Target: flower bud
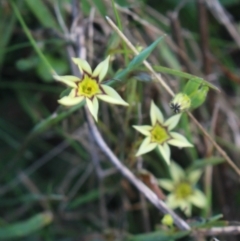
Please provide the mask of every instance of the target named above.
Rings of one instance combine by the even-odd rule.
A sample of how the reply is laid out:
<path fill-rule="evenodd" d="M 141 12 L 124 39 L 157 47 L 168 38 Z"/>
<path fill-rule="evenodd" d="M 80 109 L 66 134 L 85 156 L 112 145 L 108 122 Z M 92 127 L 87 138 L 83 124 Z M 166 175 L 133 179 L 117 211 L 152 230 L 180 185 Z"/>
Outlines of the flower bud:
<path fill-rule="evenodd" d="M 170 103 L 170 107 L 173 109 L 174 113 L 177 113 L 185 111 L 189 109 L 194 109 L 202 105 L 206 98 L 207 94 L 209 90 L 209 87 L 202 79 L 198 78 L 193 78 L 188 81 L 183 90 L 183 92 L 177 94 Z"/>
<path fill-rule="evenodd" d="M 191 100 L 187 94 L 183 93 L 178 93 L 173 99 L 170 103 L 171 110 L 172 108 L 174 112 L 175 113 L 179 113 L 189 109 L 191 105 Z"/>
<path fill-rule="evenodd" d="M 200 106 L 205 101 L 207 94 L 209 90 L 209 86 L 202 81 L 202 79 L 197 78 L 193 78 L 192 80 L 191 78 L 185 86 L 183 92 L 189 96 L 191 100 L 191 109 L 194 109 Z"/>
<path fill-rule="evenodd" d="M 165 214 L 162 220 L 161 219 L 162 224 L 168 226 L 172 227 L 174 222 L 174 221 L 171 215 L 170 214 L 166 214 L 166 216 Z"/>

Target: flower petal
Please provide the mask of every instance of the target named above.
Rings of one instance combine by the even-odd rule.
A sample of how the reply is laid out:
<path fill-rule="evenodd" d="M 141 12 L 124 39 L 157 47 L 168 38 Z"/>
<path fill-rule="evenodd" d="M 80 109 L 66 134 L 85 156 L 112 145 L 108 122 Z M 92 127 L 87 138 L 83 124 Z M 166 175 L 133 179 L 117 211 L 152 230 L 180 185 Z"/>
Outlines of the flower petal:
<path fill-rule="evenodd" d="M 192 210 L 192 206 L 191 203 L 190 203 L 186 201 L 184 202 L 182 202 L 180 206 L 180 209 L 184 212 L 186 216 L 190 217 L 191 215 Z"/>
<path fill-rule="evenodd" d="M 77 66 L 78 64 L 79 69 L 81 74 L 83 74 L 83 72 L 86 72 L 90 75 L 92 75 L 92 70 L 90 66 L 87 61 L 79 58 L 72 58 L 72 60 Z"/>
<path fill-rule="evenodd" d="M 164 126 L 167 126 L 168 130 L 169 131 L 170 131 L 174 128 L 175 128 L 179 121 L 180 120 L 181 114 L 176 114 L 178 115 L 175 115 L 171 117 L 167 120 L 165 121 Z"/>
<path fill-rule="evenodd" d="M 142 134 L 148 136 L 152 135 L 150 133 L 151 128 L 152 130 L 152 126 L 143 125 L 141 126 L 133 126 L 133 128 L 134 128 Z"/>
<path fill-rule="evenodd" d="M 109 61 L 110 57 L 109 55 L 105 60 L 98 64 L 98 65 L 95 69 L 92 75 L 92 77 L 99 77 L 99 82 L 101 82 L 104 78 L 108 70 L 109 65 Z"/>
<path fill-rule="evenodd" d="M 193 194 L 192 195 L 189 199 L 192 204 L 200 208 L 202 208 L 206 206 L 207 200 L 205 195 L 202 191 L 195 189 Z"/>
<path fill-rule="evenodd" d="M 94 97 L 93 100 L 91 100 L 87 98 L 86 97 L 86 102 L 90 112 L 96 121 L 98 121 L 98 115 L 97 117 L 98 113 L 99 105 L 98 101 L 96 97 Z"/>
<path fill-rule="evenodd" d="M 104 101 L 114 104 L 116 104 L 128 106 L 129 104 L 123 100 L 119 94 L 112 88 L 108 86 L 104 85 L 101 85 L 102 89 L 104 90 L 105 94 L 96 95 L 98 96 L 96 97 Z"/>
<path fill-rule="evenodd" d="M 73 98 L 74 97 L 76 96 L 76 89 L 72 89 L 69 94 L 68 96 Z"/>
<path fill-rule="evenodd" d="M 179 148 L 186 147 L 193 147 L 193 145 L 189 142 L 188 141 L 184 136 L 178 133 L 174 132 L 170 132 L 170 135 L 174 138 L 168 141 L 168 144 L 179 147 Z"/>
<path fill-rule="evenodd" d="M 157 144 L 156 143 L 152 143 L 151 144 L 150 139 L 148 136 L 147 139 L 146 137 L 140 146 L 137 153 L 136 152 L 136 156 L 139 156 L 151 151 L 155 148 L 156 148 Z"/>
<path fill-rule="evenodd" d="M 156 120 L 157 121 L 162 124 L 163 124 L 164 120 L 163 116 L 159 108 L 155 105 L 154 101 L 152 101 L 151 104 L 150 110 L 150 114 L 151 122 L 153 126 L 156 124 Z"/>
<path fill-rule="evenodd" d="M 174 185 L 173 181 L 172 181 L 168 179 L 159 179 L 158 182 L 159 186 L 163 188 L 168 191 L 170 191 L 170 192 L 174 190 Z"/>
<path fill-rule="evenodd" d="M 173 162 L 172 161 L 171 166 L 169 170 L 172 178 L 175 183 L 177 183 L 184 178 L 185 178 L 185 174 L 184 171 L 177 163 Z"/>
<path fill-rule="evenodd" d="M 188 176 L 188 180 L 189 180 L 192 185 L 193 183 L 193 185 L 197 183 L 200 178 L 202 174 L 202 171 L 200 170 L 195 170 L 190 172 L 189 172 Z"/>
<path fill-rule="evenodd" d="M 66 106 L 72 106 L 78 104 L 84 100 L 84 97 L 80 96 L 82 97 L 74 97 L 74 98 L 70 96 L 64 96 L 64 97 L 58 100 L 58 104 L 59 103 Z"/>
<path fill-rule="evenodd" d="M 158 145 L 158 148 L 165 161 L 166 161 L 169 166 L 170 164 L 170 149 L 168 145 L 169 144 L 164 143 L 163 145 Z"/>
<path fill-rule="evenodd" d="M 53 75 L 53 77 L 54 79 L 67 85 L 70 87 L 77 88 L 77 86 L 75 82 L 80 80 L 79 77 L 71 76 L 66 75 L 66 76 Z"/>
<path fill-rule="evenodd" d="M 180 200 L 176 198 L 175 194 L 172 193 L 168 195 L 166 201 L 166 202 L 169 207 L 174 209 L 180 206 L 181 202 Z"/>

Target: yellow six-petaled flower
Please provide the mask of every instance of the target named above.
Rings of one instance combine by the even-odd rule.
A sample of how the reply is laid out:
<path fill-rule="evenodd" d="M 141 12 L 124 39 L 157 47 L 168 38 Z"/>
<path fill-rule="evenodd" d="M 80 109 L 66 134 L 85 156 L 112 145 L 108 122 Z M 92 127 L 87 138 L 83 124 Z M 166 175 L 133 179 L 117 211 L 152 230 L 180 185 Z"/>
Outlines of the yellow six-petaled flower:
<path fill-rule="evenodd" d="M 150 111 L 150 116 L 152 125 L 150 126 L 146 125 L 142 126 L 132 126 L 137 130 L 144 135 L 147 136 L 144 140 L 140 146 L 136 155 L 137 156 L 144 154 L 151 151 L 157 147 L 165 160 L 170 165 L 170 151 L 169 144 L 180 148 L 185 147 L 191 147 L 193 146 L 185 137 L 180 134 L 170 131 L 178 124 L 181 114 L 174 115 L 165 121 L 162 114 L 160 110 L 152 100 Z"/>
<path fill-rule="evenodd" d="M 171 179 L 159 179 L 159 185 L 171 193 L 167 197 L 166 202 L 169 207 L 174 209 L 179 207 L 187 216 L 190 216 L 192 211 L 192 205 L 196 206 L 200 208 L 204 208 L 207 203 L 207 199 L 204 193 L 198 189 L 197 190 L 196 184 L 200 178 L 201 174 L 202 174 L 202 170 L 196 169 L 198 170 L 193 170 L 189 172 L 185 172 L 177 163 L 173 162 L 172 161 L 171 168 L 169 168 Z"/>
<path fill-rule="evenodd" d="M 128 103 L 124 101 L 116 91 L 112 88 L 106 85 L 101 84 L 101 83 L 105 76 L 108 70 L 110 56 L 109 56 L 96 67 L 93 72 L 91 68 L 87 61 L 79 58 L 72 58 L 73 62 L 77 65 L 81 73 L 81 77 L 71 76 L 70 75 L 62 76 L 54 75 L 55 79 L 67 85 L 72 88 L 72 89 L 68 96 L 65 96 L 57 101 L 61 104 L 67 106 L 72 106 L 78 104 L 84 100 L 86 100 L 87 105 L 91 113 L 97 122 L 98 117 L 97 117 L 99 106 L 98 99 L 114 104 L 125 105 L 127 107 Z"/>

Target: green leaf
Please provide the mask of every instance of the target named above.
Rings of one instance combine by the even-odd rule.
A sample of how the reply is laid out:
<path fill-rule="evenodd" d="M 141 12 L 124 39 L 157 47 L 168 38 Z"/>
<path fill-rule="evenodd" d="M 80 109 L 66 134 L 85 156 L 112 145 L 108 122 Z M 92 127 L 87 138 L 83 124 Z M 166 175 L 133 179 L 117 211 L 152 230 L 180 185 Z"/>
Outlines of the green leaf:
<path fill-rule="evenodd" d="M 23 90 L 29 90 L 33 92 L 37 92 L 41 91 L 44 92 L 48 92 L 56 94 L 57 94 L 65 87 L 59 86 L 55 86 L 43 84 L 34 83 L 29 81 L 27 82 L 22 82 L 17 79 L 15 82 L 5 81 L 1 81 L 0 84 L 0 89 L 6 89 Z"/>
<path fill-rule="evenodd" d="M 156 47 L 159 43 L 161 41 L 162 41 L 165 36 L 166 35 L 162 36 L 155 41 L 149 46 L 141 52 L 136 56 L 133 59 L 128 65 L 127 68 L 117 73 L 114 77 L 114 79 L 121 79 L 127 75 L 127 74 L 135 69 L 141 64 L 142 64 L 143 61 L 148 58 L 148 57 L 151 53 Z"/>
<path fill-rule="evenodd" d="M 3 227 L 0 227 L 0 239 L 2 240 L 6 240 L 14 238 L 20 238 L 28 235 L 37 231 L 41 229 L 45 226 L 51 223 L 53 219 L 53 217 L 52 213 L 48 212 L 44 212 L 36 215 L 24 221 L 19 222 L 7 225 Z"/>
<path fill-rule="evenodd" d="M 28 58 L 24 58 L 17 60 L 16 65 L 17 69 L 21 71 L 28 71 L 33 68 L 36 67 L 39 62 L 39 58 L 36 56 L 32 56 Z M 46 68 L 45 69 L 46 71 Z"/>
<path fill-rule="evenodd" d="M 155 231 L 157 232 L 153 232 L 145 234 L 135 235 L 128 238 L 127 241 L 172 241 L 186 236 L 191 232 L 189 231 L 180 231 L 173 234 L 172 233 L 168 233 L 165 231 Z"/>
<path fill-rule="evenodd" d="M 42 132 L 51 126 L 56 124 L 62 120 L 66 118 L 74 112 L 83 106 L 85 102 L 83 101 L 77 105 L 70 108 L 64 111 L 59 113 L 55 113 L 50 116 L 38 124 L 34 127 L 31 133 L 31 136 Z"/>
<path fill-rule="evenodd" d="M 193 79 L 197 80 L 196 79 L 200 80 L 203 84 L 207 85 L 208 87 L 217 91 L 220 92 L 220 91 L 217 87 L 205 80 L 197 76 L 177 70 L 165 67 L 159 66 L 153 66 L 153 68 L 155 71 L 159 71 L 160 72 L 169 74 L 180 77 L 188 79 Z"/>
<path fill-rule="evenodd" d="M 29 117 L 33 122 L 33 123 L 37 123 L 38 122 L 40 117 L 38 112 L 37 110 L 42 104 L 39 103 L 39 100 L 36 100 L 35 95 L 33 98 L 32 93 L 31 93 L 24 91 L 16 91 L 16 92 L 18 99 L 19 103 L 21 106 L 23 110 Z M 30 100 L 32 101 L 29 101 Z"/>
<path fill-rule="evenodd" d="M 89 15 L 91 8 L 91 4 L 90 6 L 89 0 L 84 0 L 80 1 L 81 8 L 83 12 L 85 15 Z"/>
<path fill-rule="evenodd" d="M 192 93 L 197 91 L 199 87 L 200 86 L 204 83 L 200 80 L 202 79 L 196 78 L 191 78 L 184 87 L 183 92 L 188 95 L 190 96 Z"/>
<path fill-rule="evenodd" d="M 187 169 L 187 172 L 191 172 L 193 170 L 197 169 L 201 169 L 207 166 L 212 165 L 217 165 L 224 162 L 225 160 L 224 158 L 216 157 L 210 157 L 212 158 L 208 158 L 197 160 Z"/>
<path fill-rule="evenodd" d="M 123 28 L 122 30 L 122 25 L 120 17 L 116 8 L 115 1 L 113 0 L 111 0 L 113 11 L 114 9 L 114 14 L 117 21 L 117 25 L 118 27 L 122 32 Z"/>
<path fill-rule="evenodd" d="M 68 68 L 66 61 L 63 61 L 60 57 L 60 59 L 55 58 L 50 55 L 45 55 L 45 57 L 50 64 L 53 68 L 59 75 L 63 75 L 67 72 Z M 48 71 L 47 70 L 45 65 L 44 62 L 40 61 L 38 62 L 37 71 L 38 75 L 40 76 L 43 81 L 48 82 L 54 82 L 54 80 L 51 73 Z"/>
<path fill-rule="evenodd" d="M 195 78 L 190 79 L 184 87 L 183 92 L 185 94 L 190 98 L 191 102 L 191 107 L 190 107 L 192 110 L 202 105 L 206 98 L 209 90 L 209 86 L 201 79 L 197 77 Z"/>
<path fill-rule="evenodd" d="M 25 1 L 29 8 L 33 13 L 35 16 L 43 26 L 49 28 L 58 29 L 58 25 L 55 19 L 52 15 L 52 14 L 46 6 L 45 7 L 44 1 L 40 0 L 25 0 Z"/>
<path fill-rule="evenodd" d="M 64 98 L 62 97 L 69 95 L 72 89 L 73 88 L 69 87 L 67 88 L 60 93 L 60 98 Z"/>
<path fill-rule="evenodd" d="M 85 194 L 84 194 L 77 198 L 72 201 L 69 205 L 69 207 L 70 209 L 78 207 L 81 205 L 94 201 L 98 199 L 100 194 L 99 191 L 100 190 L 93 190 L 89 192 Z"/>
<path fill-rule="evenodd" d="M 0 70 L 1 70 L 4 59 L 5 52 L 3 51 L 6 49 L 9 42 L 13 33 L 15 24 L 16 22 L 16 16 L 14 15 L 8 14 L 11 16 L 7 16 L 9 15 L 5 13 L 4 5 L 0 9 L 0 14 L 1 18 L 0 25 L 0 31 L 5 34 L 3 34 L 1 35 L 0 42 Z"/>
<path fill-rule="evenodd" d="M 219 227 L 219 226 L 221 227 L 226 226 L 228 225 L 228 221 L 220 220 L 223 216 L 222 214 L 217 214 L 219 215 L 216 215 L 210 218 L 201 220 L 199 221 L 192 222 L 190 225 L 192 226 L 190 227 L 204 228 Z"/>
<path fill-rule="evenodd" d="M 116 80 L 121 80 L 131 71 L 127 68 L 123 70 L 118 72 L 117 73 L 114 77 L 113 79 L 115 79 L 110 81 L 109 80 L 108 84 L 111 85 L 113 81 L 114 82 Z"/>
<path fill-rule="evenodd" d="M 161 41 L 162 41 L 165 36 L 166 35 L 162 36 L 155 41 L 149 46 L 146 48 L 136 56 L 133 59 L 129 64 L 127 68 L 128 68 L 130 72 L 132 70 L 141 64 L 144 60 L 148 58 L 151 53 L 156 47 L 159 43 Z"/>
<path fill-rule="evenodd" d="M 40 50 L 38 45 L 34 39 L 23 18 L 17 6 L 13 0 L 10 0 L 10 3 L 16 16 L 20 23 L 22 27 L 30 42 L 39 56 L 45 64 L 47 68 L 52 74 L 55 73 L 55 72 L 52 67 L 47 60 L 41 50 Z M 27 0 L 29 1 L 31 0 Z"/>
<path fill-rule="evenodd" d="M 93 2 L 98 10 L 102 16 L 106 16 L 107 12 L 107 8 L 102 0 L 93 0 Z"/>
<path fill-rule="evenodd" d="M 44 201 L 63 201 L 65 198 L 65 196 L 58 194 L 51 194 L 47 195 L 37 194 L 28 194 L 15 198 L 5 198 L 1 200 L 0 199 L 0 203 L 1 207 L 10 207 L 14 205 L 20 205 L 23 203 L 29 203 L 38 202 L 43 200 Z"/>

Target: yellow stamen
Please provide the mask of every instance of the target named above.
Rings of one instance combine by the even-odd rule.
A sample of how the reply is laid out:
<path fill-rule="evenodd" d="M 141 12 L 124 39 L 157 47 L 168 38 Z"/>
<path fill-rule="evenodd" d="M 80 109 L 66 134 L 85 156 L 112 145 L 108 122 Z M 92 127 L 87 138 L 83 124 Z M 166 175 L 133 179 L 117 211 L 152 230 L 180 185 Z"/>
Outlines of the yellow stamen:
<path fill-rule="evenodd" d="M 191 185 L 187 182 L 182 182 L 180 183 L 179 183 L 175 190 L 176 197 L 179 199 L 185 199 L 191 195 L 192 193 L 192 189 Z"/>
<path fill-rule="evenodd" d="M 77 94 L 80 96 L 84 96 L 90 98 L 97 94 L 101 93 L 101 89 L 100 89 L 99 85 L 95 79 L 91 79 L 88 75 L 85 75 L 83 80 L 78 84 L 78 90 Z"/>
<path fill-rule="evenodd" d="M 153 128 L 150 133 L 151 133 L 151 142 L 156 142 L 154 143 L 162 144 L 170 138 L 170 136 L 168 132 L 165 127 L 164 127 L 157 123 Z"/>

